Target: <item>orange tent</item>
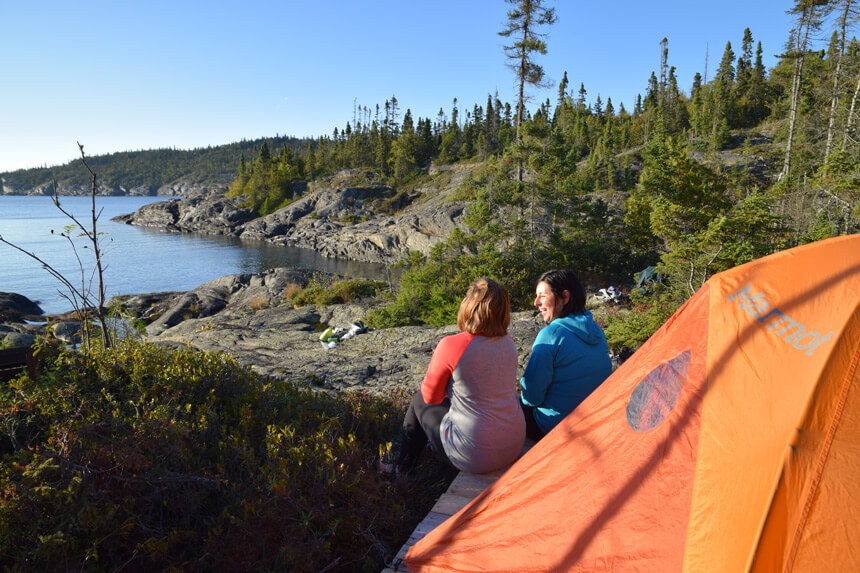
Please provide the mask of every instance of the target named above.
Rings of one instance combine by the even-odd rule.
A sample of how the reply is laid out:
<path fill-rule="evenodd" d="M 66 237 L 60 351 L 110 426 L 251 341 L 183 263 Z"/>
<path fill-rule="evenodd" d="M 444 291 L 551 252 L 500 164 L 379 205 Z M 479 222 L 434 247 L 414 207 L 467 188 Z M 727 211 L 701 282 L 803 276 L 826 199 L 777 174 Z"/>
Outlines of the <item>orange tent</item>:
<path fill-rule="evenodd" d="M 713 276 L 668 322 L 579 407 L 480 496 L 409 549 L 405 562 L 411 571 L 653 571 L 657 572 L 822 571 L 860 571 L 860 235 L 830 239 L 775 254 Z"/>

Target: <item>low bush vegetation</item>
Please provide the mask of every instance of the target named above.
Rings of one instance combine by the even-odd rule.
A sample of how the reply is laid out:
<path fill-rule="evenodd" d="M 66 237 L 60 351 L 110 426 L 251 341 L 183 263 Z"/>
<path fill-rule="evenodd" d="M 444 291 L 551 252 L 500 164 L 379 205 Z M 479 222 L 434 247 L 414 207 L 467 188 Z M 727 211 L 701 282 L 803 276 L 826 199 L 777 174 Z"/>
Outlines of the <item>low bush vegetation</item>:
<path fill-rule="evenodd" d="M 315 278 L 304 289 L 291 291 L 290 300 L 295 306 L 301 306 L 307 304 L 326 305 L 347 303 L 357 299 L 375 296 L 388 286 L 384 282 L 364 279 L 342 279 L 329 282 Z"/>
<path fill-rule="evenodd" d="M 376 471 L 376 459 L 397 433 L 408 396 L 395 395 L 382 399 L 363 394 L 331 395 L 317 393 L 293 384 L 262 379 L 227 356 L 185 349 L 171 350 L 134 340 L 123 340 L 107 351 L 96 346 L 73 353 L 44 345 L 38 348 L 41 375 L 34 380 L 22 375 L 0 391 L 0 559 L 9 570 L 103 570 L 150 571 L 177 570 L 380 571 L 454 476 L 429 458 L 416 478 L 391 480 Z"/>

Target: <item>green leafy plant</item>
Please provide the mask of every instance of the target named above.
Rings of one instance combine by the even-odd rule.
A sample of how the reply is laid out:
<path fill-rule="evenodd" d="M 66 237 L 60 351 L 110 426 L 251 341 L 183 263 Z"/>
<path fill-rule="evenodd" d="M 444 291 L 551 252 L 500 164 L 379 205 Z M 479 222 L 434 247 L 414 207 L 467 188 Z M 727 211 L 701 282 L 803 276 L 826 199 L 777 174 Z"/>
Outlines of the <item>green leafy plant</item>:
<path fill-rule="evenodd" d="M 141 570 L 261 570 L 319 571 L 327 567 L 346 571 L 381 570 L 454 475 L 428 457 L 415 481 L 388 481 L 375 470 L 380 447 L 396 436 L 409 396 L 397 392 L 383 399 L 362 393 L 334 395 L 315 392 L 295 384 L 262 379 L 224 354 L 164 348 L 126 337 L 109 349 L 96 345 L 77 353 L 39 343 L 40 377 L 33 381 L 23 374 L 0 391 L 0 558 L 12 570 L 34 569 Z"/>

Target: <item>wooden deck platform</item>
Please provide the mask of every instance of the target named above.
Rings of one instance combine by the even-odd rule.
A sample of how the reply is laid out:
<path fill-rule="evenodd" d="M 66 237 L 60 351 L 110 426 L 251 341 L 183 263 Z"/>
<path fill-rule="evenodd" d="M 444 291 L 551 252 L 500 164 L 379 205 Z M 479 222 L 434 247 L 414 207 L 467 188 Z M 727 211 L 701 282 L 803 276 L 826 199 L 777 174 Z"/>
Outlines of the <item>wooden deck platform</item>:
<path fill-rule="evenodd" d="M 406 554 L 411 546 L 464 507 L 498 479 L 508 469 L 507 467 L 488 474 L 473 474 L 461 472 L 454 479 L 447 490 L 437 501 L 431 510 L 422 522 L 418 524 L 406 542 L 391 562 L 381 573 L 408 573 L 408 569 L 403 561 Z M 521 455 L 528 451 L 535 443 L 527 440 Z"/>

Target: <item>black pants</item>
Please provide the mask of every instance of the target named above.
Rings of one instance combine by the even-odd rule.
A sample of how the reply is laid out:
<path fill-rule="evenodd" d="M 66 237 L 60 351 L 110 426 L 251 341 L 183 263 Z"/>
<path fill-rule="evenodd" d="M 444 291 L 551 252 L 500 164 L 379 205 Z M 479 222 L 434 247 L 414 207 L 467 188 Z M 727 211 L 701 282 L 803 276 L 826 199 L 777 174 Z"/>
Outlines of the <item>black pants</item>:
<path fill-rule="evenodd" d="M 545 434 L 538 425 L 534 416 L 534 407 L 525 404 L 520 402 L 521 407 L 522 407 L 526 423 L 526 437 L 536 442 L 545 436 Z"/>
<path fill-rule="evenodd" d="M 431 450 L 434 454 L 447 463 L 453 466 L 444 451 L 440 431 L 441 421 L 450 408 L 450 401 L 447 397 L 439 404 L 426 404 L 419 390 L 415 395 L 407 411 L 402 428 L 400 451 L 397 464 L 400 471 L 408 472 L 414 467 L 421 452 L 428 443 Z"/>

